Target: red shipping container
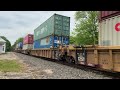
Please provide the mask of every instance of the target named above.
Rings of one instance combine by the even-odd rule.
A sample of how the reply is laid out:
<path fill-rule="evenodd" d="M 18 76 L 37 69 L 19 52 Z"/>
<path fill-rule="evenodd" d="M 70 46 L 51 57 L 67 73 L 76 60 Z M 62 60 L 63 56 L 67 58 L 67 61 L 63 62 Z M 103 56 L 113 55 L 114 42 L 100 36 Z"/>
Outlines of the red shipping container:
<path fill-rule="evenodd" d="M 109 15 L 108 14 L 107 10 L 106 12 L 105 10 L 105 16 Z"/>
<path fill-rule="evenodd" d="M 24 38 L 23 42 L 24 46 L 26 44 L 33 44 L 33 35 L 31 34 L 29 34 Z"/>
<path fill-rule="evenodd" d="M 120 11 L 100 11 L 100 16 L 99 18 L 100 22 L 101 20 L 113 17 L 117 15 L 120 15 Z"/>
<path fill-rule="evenodd" d="M 101 11 L 101 15 L 102 13 L 101 17 L 104 17 L 104 11 Z"/>
<path fill-rule="evenodd" d="M 112 13 L 112 11 L 110 11 L 109 10 L 108 15 L 111 15 Z"/>

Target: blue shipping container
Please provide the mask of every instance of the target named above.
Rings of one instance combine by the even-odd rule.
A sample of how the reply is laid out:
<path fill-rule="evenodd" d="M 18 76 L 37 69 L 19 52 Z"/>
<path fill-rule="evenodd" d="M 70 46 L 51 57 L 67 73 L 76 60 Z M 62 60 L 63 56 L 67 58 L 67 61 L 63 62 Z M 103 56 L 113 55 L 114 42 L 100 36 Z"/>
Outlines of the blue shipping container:
<path fill-rule="evenodd" d="M 48 37 L 34 41 L 34 49 L 44 48 L 48 48 L 53 47 L 53 39 L 54 41 L 54 47 L 58 47 L 60 42 L 60 44 L 69 45 L 69 37 L 61 36 L 50 36 Z M 59 43 L 58 44 L 58 42 L 59 42 Z"/>
<path fill-rule="evenodd" d="M 18 44 L 18 48 L 22 49 L 23 46 L 23 42 L 19 42 Z"/>

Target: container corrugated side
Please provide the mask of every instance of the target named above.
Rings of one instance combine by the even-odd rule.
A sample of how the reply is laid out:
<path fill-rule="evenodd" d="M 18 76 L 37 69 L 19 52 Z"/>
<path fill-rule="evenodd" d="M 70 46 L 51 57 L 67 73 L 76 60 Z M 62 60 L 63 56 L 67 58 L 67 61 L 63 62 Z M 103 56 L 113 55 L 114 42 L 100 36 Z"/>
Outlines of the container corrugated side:
<path fill-rule="evenodd" d="M 69 37 L 59 36 L 49 36 L 49 37 L 41 39 L 34 41 L 34 49 L 44 48 L 48 48 L 57 47 L 59 46 L 59 44 L 63 43 L 61 44 L 69 45 Z M 54 45 L 53 43 L 54 41 Z"/>
<path fill-rule="evenodd" d="M 42 38 L 53 34 L 54 30 L 54 16 L 52 16 L 48 19 L 34 30 L 34 41 L 37 40 L 41 39 Z"/>
<path fill-rule="evenodd" d="M 51 48 L 49 47 L 54 45 L 52 45 L 53 43 L 51 39 L 52 39 L 52 36 L 49 36 L 49 37 L 41 39 L 39 39 L 35 41 L 34 42 L 34 49 L 45 48 Z"/>
<path fill-rule="evenodd" d="M 63 27 L 62 36 L 70 36 L 70 17 L 63 17 Z"/>
<path fill-rule="evenodd" d="M 23 50 L 32 49 L 33 49 L 33 44 L 27 44 L 23 45 Z"/>
<path fill-rule="evenodd" d="M 99 19 L 100 21 L 105 19 L 110 18 L 115 16 L 120 15 L 120 11 L 101 11 L 99 12 L 100 16 L 99 14 Z"/>
<path fill-rule="evenodd" d="M 44 38 L 51 35 L 56 35 L 60 36 L 64 35 L 65 36 L 69 36 L 70 32 L 70 17 L 63 16 L 61 15 L 55 14 L 48 19 L 42 24 L 40 26 L 34 30 L 34 40 L 36 40 Z M 62 33 L 65 31 L 65 34 Z M 67 31 L 69 32 L 66 32 Z"/>
<path fill-rule="evenodd" d="M 19 42 L 18 44 L 18 48 L 22 49 L 23 46 L 23 42 Z"/>
<path fill-rule="evenodd" d="M 103 20 L 99 23 L 99 45 L 106 46 L 113 46 L 120 45 L 120 39 L 119 41 L 120 37 L 120 25 L 118 25 L 118 30 L 119 28 L 118 32 L 115 28 L 115 25 L 116 27 L 117 23 L 120 23 L 120 15 L 113 17 Z"/>
<path fill-rule="evenodd" d="M 29 34 L 26 36 L 25 37 L 23 40 L 23 44 L 33 44 L 33 35 L 31 34 Z"/>
<path fill-rule="evenodd" d="M 55 21 L 54 19 L 55 25 L 54 23 L 55 27 L 55 31 L 54 29 L 55 32 L 55 35 L 64 36 L 69 36 L 70 34 L 70 17 L 59 15 L 56 14 L 55 17 Z"/>

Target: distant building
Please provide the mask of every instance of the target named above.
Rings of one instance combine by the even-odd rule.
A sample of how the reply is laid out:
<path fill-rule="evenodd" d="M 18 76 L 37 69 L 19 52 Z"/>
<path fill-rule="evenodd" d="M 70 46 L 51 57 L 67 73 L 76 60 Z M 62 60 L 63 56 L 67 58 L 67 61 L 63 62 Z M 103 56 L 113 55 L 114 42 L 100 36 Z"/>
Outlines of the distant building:
<path fill-rule="evenodd" d="M 6 45 L 6 41 L 4 40 L 0 37 L 0 54 L 3 53 L 5 53 Z"/>

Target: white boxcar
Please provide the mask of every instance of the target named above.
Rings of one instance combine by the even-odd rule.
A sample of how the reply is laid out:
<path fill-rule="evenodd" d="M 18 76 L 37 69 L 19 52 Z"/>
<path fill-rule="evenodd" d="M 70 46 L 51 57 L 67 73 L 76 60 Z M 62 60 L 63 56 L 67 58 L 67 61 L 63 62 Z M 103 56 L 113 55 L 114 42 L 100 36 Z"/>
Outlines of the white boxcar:
<path fill-rule="evenodd" d="M 117 16 L 116 16 L 103 20 L 99 23 L 99 45 L 104 46 L 119 46 L 120 44 L 120 15 L 119 15 Z"/>

